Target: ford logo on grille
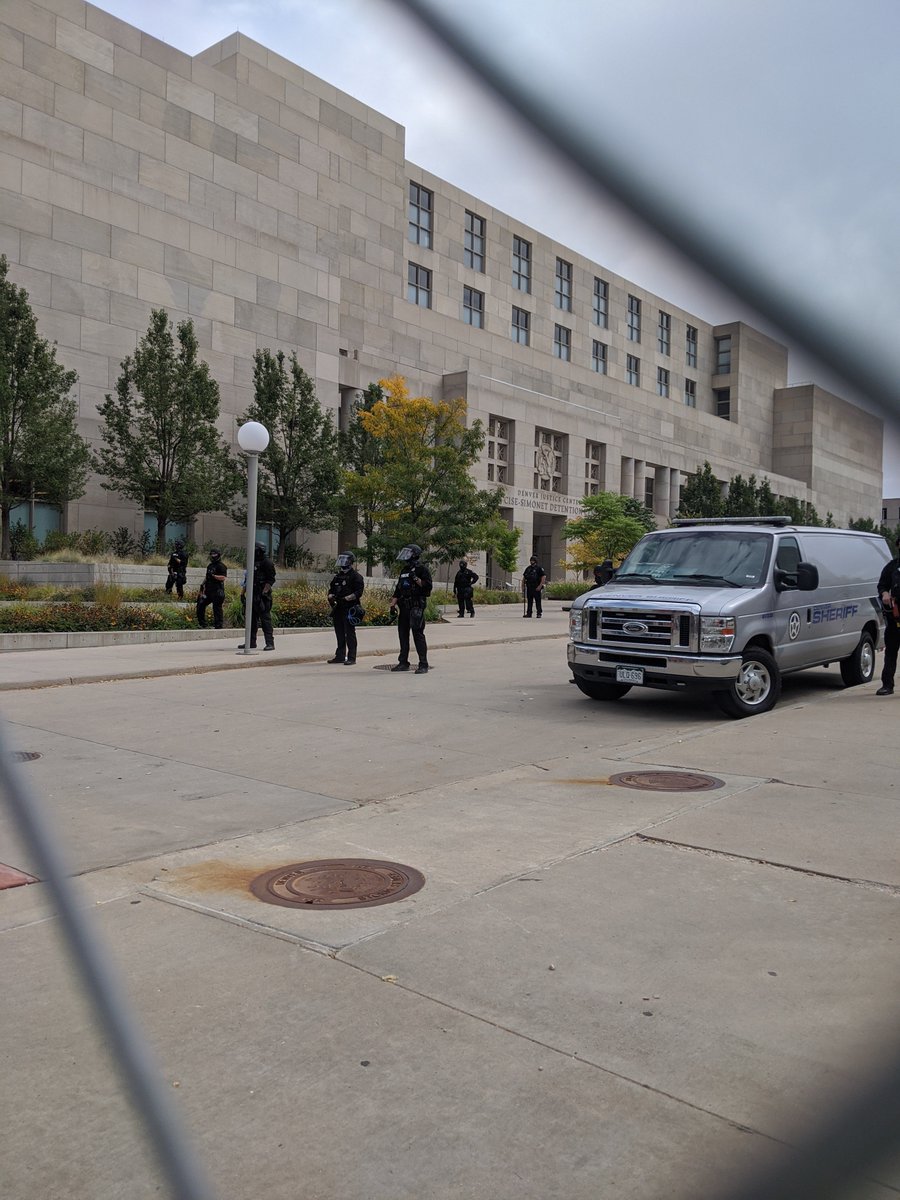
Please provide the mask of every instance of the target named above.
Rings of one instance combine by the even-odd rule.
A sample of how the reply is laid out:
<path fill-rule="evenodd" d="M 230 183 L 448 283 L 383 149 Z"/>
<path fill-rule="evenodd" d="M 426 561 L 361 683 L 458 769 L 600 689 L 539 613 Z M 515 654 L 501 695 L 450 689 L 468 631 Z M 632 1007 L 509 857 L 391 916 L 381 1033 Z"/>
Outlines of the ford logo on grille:
<path fill-rule="evenodd" d="M 644 635 L 649 633 L 649 626 L 643 622 L 631 620 L 623 623 L 622 628 L 623 632 L 630 635 Z"/>

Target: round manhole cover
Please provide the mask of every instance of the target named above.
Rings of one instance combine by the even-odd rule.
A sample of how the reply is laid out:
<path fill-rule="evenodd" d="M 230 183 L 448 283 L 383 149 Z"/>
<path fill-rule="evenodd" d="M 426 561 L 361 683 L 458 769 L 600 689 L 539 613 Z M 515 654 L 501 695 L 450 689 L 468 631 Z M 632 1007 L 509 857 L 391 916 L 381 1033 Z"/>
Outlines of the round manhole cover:
<path fill-rule="evenodd" d="M 20 751 L 12 751 L 9 756 L 13 761 L 24 762 L 34 761 L 41 758 L 41 754 L 38 752 Z"/>
<path fill-rule="evenodd" d="M 621 787 L 644 790 L 669 791 L 699 791 L 715 789 L 724 786 L 724 781 L 709 775 L 693 772 L 667 771 L 632 771 L 610 776 L 609 783 Z"/>
<path fill-rule="evenodd" d="M 406 898 L 420 890 L 426 881 L 424 875 L 411 867 L 388 861 L 347 858 L 301 862 L 264 873 L 251 882 L 250 889 L 255 896 L 265 902 L 283 906 L 322 909 L 339 909 L 374 906 Z"/>

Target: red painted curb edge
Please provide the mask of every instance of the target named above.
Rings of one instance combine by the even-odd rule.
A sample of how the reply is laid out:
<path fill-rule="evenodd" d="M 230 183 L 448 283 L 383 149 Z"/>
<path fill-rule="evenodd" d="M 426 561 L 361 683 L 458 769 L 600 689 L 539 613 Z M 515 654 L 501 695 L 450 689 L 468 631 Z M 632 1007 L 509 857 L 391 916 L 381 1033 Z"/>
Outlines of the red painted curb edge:
<path fill-rule="evenodd" d="M 34 876 L 2 863 L 0 863 L 0 890 L 18 887 L 40 881 Z"/>

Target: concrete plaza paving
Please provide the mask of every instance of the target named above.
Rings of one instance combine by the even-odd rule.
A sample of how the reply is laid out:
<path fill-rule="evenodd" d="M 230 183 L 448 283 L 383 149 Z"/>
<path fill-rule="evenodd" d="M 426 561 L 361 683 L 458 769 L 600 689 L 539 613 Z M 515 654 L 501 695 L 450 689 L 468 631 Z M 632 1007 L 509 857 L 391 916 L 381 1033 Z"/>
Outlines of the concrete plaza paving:
<path fill-rule="evenodd" d="M 204 642 L 0 654 L 0 705 L 16 747 L 42 756 L 22 766 L 52 817 L 82 901 L 121 973 L 185 1127 L 222 1200 L 380 1200 L 722 1196 L 736 1174 L 785 1151 L 878 1061 L 898 1025 L 900 874 L 894 736 L 900 710 L 869 686 L 843 691 L 836 669 L 791 678 L 774 713 L 738 723 L 722 718 L 709 700 L 636 690 L 617 705 L 591 703 L 567 682 L 564 615 L 559 604 L 527 623 L 515 607 L 428 629 L 434 670 L 426 676 L 388 674 L 396 631 L 363 629 L 356 668 L 326 666 L 333 640 L 328 630 L 280 636 L 275 655 L 236 656 L 233 644 Z M 70 966 L 42 883 L 0 891 L 0 1030 L 5 1044 L 0 1102 L 0 1174 L 5 1200 L 142 1200 L 166 1193 Z M 248 891 L 254 876 L 288 863 L 343 856 L 385 858 L 423 871 L 426 887 L 398 903 L 347 911 L 311 911 L 264 904 Z M 608 781 L 629 768 L 711 772 L 723 786 L 703 793 L 631 790 Z M 0 804 L 0 861 L 28 872 L 36 867 Z M 857 1188 L 855 1200 L 886 1200 L 900 1191 L 900 1170 L 883 1166 Z"/>

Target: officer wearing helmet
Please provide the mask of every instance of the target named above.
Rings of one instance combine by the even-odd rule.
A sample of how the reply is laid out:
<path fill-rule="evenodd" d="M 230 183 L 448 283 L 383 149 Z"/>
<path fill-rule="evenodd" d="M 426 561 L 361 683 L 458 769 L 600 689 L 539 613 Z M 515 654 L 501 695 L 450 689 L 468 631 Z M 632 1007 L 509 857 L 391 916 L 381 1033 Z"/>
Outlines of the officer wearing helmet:
<path fill-rule="evenodd" d="M 417 674 L 427 673 L 429 666 L 427 659 L 427 645 L 424 631 L 426 601 L 432 590 L 432 580 L 429 570 L 419 561 L 423 550 L 417 545 L 411 544 L 404 547 L 397 556 L 401 571 L 390 604 L 391 610 L 398 613 L 398 632 L 400 648 L 399 659 L 392 671 L 406 671 L 410 670 L 409 657 L 410 631 L 413 638 L 418 656 Z"/>
<path fill-rule="evenodd" d="M 188 564 L 188 555 L 184 548 L 184 542 L 176 539 L 167 564 L 168 573 L 165 588 L 166 594 L 171 594 L 174 586 L 179 600 L 184 600 L 184 589 Z"/>
<path fill-rule="evenodd" d="M 479 575 L 470 569 L 466 559 L 460 559 L 459 564 L 459 569 L 455 576 L 452 589 L 458 604 L 458 618 L 463 618 L 467 611 L 470 617 L 474 617 L 473 591 L 474 585 L 479 579 Z"/>
<path fill-rule="evenodd" d="M 271 651 L 275 649 L 272 621 L 271 623 L 272 591 L 276 577 L 276 571 L 273 563 L 266 553 L 266 546 L 257 541 L 254 552 L 254 569 L 252 595 L 250 649 L 256 649 L 258 628 L 262 627 L 265 640 L 264 651 Z M 245 644 L 241 643 L 238 648 L 244 650 Z"/>
<path fill-rule="evenodd" d="M 334 657 L 327 661 L 332 664 L 355 665 L 357 654 L 356 618 L 365 584 L 362 577 L 355 568 L 355 556 L 350 552 L 341 552 L 336 559 L 337 572 L 329 583 L 328 596 L 337 645 Z"/>
<path fill-rule="evenodd" d="M 227 568 L 218 549 L 211 549 L 209 562 L 206 569 L 206 575 L 197 599 L 196 610 L 198 627 L 206 628 L 206 609 L 211 603 L 213 610 L 214 628 L 223 629 L 223 610 L 225 595 L 225 584 L 227 576 Z"/>

